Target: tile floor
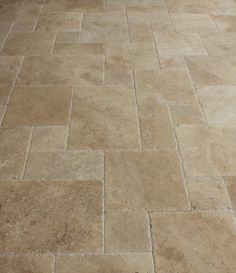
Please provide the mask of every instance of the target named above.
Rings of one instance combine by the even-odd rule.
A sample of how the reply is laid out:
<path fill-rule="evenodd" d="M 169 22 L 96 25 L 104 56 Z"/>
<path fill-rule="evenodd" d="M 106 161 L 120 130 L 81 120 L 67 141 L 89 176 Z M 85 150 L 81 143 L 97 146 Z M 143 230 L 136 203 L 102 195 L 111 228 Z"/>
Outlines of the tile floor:
<path fill-rule="evenodd" d="M 0 0 L 0 273 L 232 273 L 236 272 L 236 54 L 236 0 Z"/>

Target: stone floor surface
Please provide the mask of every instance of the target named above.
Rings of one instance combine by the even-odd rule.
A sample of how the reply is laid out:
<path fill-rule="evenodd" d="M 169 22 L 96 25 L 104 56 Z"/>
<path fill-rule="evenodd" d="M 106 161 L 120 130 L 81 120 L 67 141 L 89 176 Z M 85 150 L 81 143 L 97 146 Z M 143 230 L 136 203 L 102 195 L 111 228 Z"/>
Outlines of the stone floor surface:
<path fill-rule="evenodd" d="M 236 0 L 0 0 L 0 273 L 236 273 L 236 27 Z"/>

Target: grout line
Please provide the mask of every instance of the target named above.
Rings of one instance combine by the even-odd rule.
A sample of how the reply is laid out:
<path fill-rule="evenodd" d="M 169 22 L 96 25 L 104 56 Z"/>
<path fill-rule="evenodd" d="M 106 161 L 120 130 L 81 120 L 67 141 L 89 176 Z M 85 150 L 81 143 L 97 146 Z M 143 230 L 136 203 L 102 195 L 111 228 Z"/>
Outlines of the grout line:
<path fill-rule="evenodd" d="M 153 243 L 152 234 L 152 227 L 150 219 L 150 216 L 147 212 L 147 217 L 149 229 L 149 237 L 151 250 L 152 256 L 152 257 L 153 273 L 156 272 L 155 269 L 156 267 L 154 253 Z"/>
<path fill-rule="evenodd" d="M 70 126 L 71 128 L 72 113 L 73 102 L 74 94 L 75 91 L 73 87 L 72 88 L 71 97 L 69 110 L 68 117 L 68 123 L 67 128 L 68 126 L 67 138 L 66 145 L 66 149 L 68 152 L 68 146 L 69 136 Z"/>
<path fill-rule="evenodd" d="M 56 255 L 54 255 L 53 258 L 52 271 L 54 273 L 56 273 Z"/>
<path fill-rule="evenodd" d="M 2 127 L 3 120 L 6 113 L 7 107 L 7 105 L 0 105 L 0 109 L 2 106 L 3 109 L 3 113 L 1 118 L 0 116 L 0 127 Z"/>
<path fill-rule="evenodd" d="M 56 42 L 57 32 L 56 30 L 55 32 L 54 37 L 52 45 L 51 52 L 49 53 L 53 54 L 54 47 Z"/>
<path fill-rule="evenodd" d="M 148 23 L 150 31 L 151 32 L 154 46 L 157 59 L 157 64 L 158 62 L 159 69 L 161 69 L 161 65 L 159 56 L 157 47 L 154 35 L 154 32 L 153 31 L 150 23 Z"/>
<path fill-rule="evenodd" d="M 103 232 L 103 247 L 102 249 L 104 254 L 106 252 L 105 243 L 105 153 L 104 151 L 103 158 L 103 181 L 102 185 L 103 183 L 102 196 L 102 209 L 103 207 L 102 216 L 102 222 L 103 228 L 102 226 Z"/>
<path fill-rule="evenodd" d="M 127 6 L 125 4 L 124 10 L 125 8 L 126 19 L 128 34 L 128 42 L 130 43 L 131 42 L 130 39 L 130 34 L 129 23 L 127 10 Z"/>
<path fill-rule="evenodd" d="M 3 41 L 2 46 L 0 49 L 0 53 L 2 51 L 9 36 L 11 31 L 12 31 L 13 28 L 15 23 L 14 22 L 11 24 L 11 28 L 10 26 L 9 30 L 6 35 Z"/>
<path fill-rule="evenodd" d="M 231 207 L 232 208 L 229 208 L 233 210 L 233 206 L 229 193 L 227 188 L 225 178 L 227 177 L 222 177 L 223 182 L 226 193 Z"/>
<path fill-rule="evenodd" d="M 39 14 L 34 26 L 33 31 L 34 33 L 36 29 L 36 27 L 37 25 L 40 17 L 42 13 L 46 0 L 43 0 L 42 6 L 39 12 Z"/>
<path fill-rule="evenodd" d="M 83 42 L 81 41 L 82 39 L 82 32 L 84 21 L 84 11 L 82 14 L 81 24 L 80 28 L 79 32 L 80 30 L 79 37 L 79 43 Z"/>

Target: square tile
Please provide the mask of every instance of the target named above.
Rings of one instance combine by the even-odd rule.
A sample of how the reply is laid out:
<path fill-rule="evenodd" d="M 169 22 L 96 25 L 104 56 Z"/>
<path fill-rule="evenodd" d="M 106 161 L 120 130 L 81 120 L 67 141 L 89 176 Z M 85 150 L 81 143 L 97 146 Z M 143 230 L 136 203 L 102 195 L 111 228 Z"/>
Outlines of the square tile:
<path fill-rule="evenodd" d="M 98 85 L 103 83 L 103 58 L 100 56 L 49 56 L 44 55 L 40 56 L 31 56 L 25 57 L 24 62 L 17 81 L 17 85 L 30 86 L 39 86 L 52 85 L 57 86 L 92 85 Z"/>
<path fill-rule="evenodd" d="M 176 128 L 179 145 L 183 159 L 186 175 L 196 177 L 209 176 L 213 176 L 236 175 L 236 145 L 235 141 L 236 137 L 236 128 L 210 127 L 202 125 L 192 125 L 190 126 L 180 126 Z"/>
<path fill-rule="evenodd" d="M 105 52 L 104 45 L 101 43 L 59 43 L 54 45 L 52 54 L 53 53 L 55 55 L 78 55 L 82 56 L 91 55 L 97 56 L 98 55 L 104 55 L 104 50 Z"/>
<path fill-rule="evenodd" d="M 42 13 L 39 18 L 38 23 L 37 21 L 36 31 L 63 31 L 67 30 L 68 31 L 77 31 L 81 29 L 82 15 L 83 17 L 82 13 L 78 12 L 52 12 L 50 13 Z"/>
<path fill-rule="evenodd" d="M 79 43 L 80 39 L 80 31 L 57 31 L 56 35 L 55 44 L 61 43 L 65 44 L 66 43 L 71 44 L 75 43 Z"/>
<path fill-rule="evenodd" d="M 0 152 L 1 156 L 0 161 L 0 180 L 6 180 L 19 179 L 22 177 L 28 149 L 30 143 L 31 135 L 31 129 L 28 127 L 2 127 L 0 130 Z"/>
<path fill-rule="evenodd" d="M 135 70 L 135 79 L 137 91 L 138 94 L 143 94 L 148 93 L 155 94 L 157 99 L 158 103 L 194 103 L 196 100 L 191 82 L 187 72 L 178 70 L 175 71 L 171 70 Z"/>
<path fill-rule="evenodd" d="M 12 85 L 16 78 L 16 76 L 20 68 L 22 60 L 22 57 L 8 56 L 0 56 L 0 85 Z"/>
<path fill-rule="evenodd" d="M 116 272 L 129 273 L 133 272 L 146 273 L 154 273 L 153 269 L 152 260 L 152 255 L 148 253 L 149 254 L 131 254 L 109 255 L 100 255 L 92 256 L 94 255 L 76 256 L 61 256 L 57 257 L 56 262 L 56 270 L 60 269 L 60 273 L 107 273 Z"/>
<path fill-rule="evenodd" d="M 69 110 L 72 93 L 72 88 L 59 87 L 55 88 L 51 87 L 15 87 L 4 119 L 3 125 L 29 125 L 33 126 L 38 125 L 66 125 L 68 121 Z"/>
<path fill-rule="evenodd" d="M 89 88 L 77 88 L 74 94 L 71 118 L 71 125 L 69 133 L 69 149 L 112 149 L 127 148 L 134 149 L 139 147 L 139 141 L 138 126 L 134 90 L 126 88 L 114 87 L 93 87 Z"/>
<path fill-rule="evenodd" d="M 236 101 L 236 86 L 206 86 L 208 87 L 203 87 L 197 90 L 198 95 L 202 105 L 208 123 L 215 124 L 220 124 L 224 125 L 236 124 L 236 109 L 235 105 Z"/>
<path fill-rule="evenodd" d="M 227 191 L 229 195 L 233 209 L 236 214 L 236 177 L 225 177 L 224 180 L 226 185 Z"/>
<path fill-rule="evenodd" d="M 222 178 L 210 177 L 204 177 L 200 178 L 189 178 L 188 181 L 189 197 L 190 195 L 191 204 L 193 209 L 205 210 L 230 209 L 231 205 L 230 201 L 224 182 Z"/>
<path fill-rule="evenodd" d="M 56 180 L 99 180 L 103 179 L 103 153 L 98 151 L 73 151 L 68 152 L 30 152 L 27 162 L 25 176 L 24 178 L 27 180 L 49 180 L 47 179 Z"/>
<path fill-rule="evenodd" d="M 189 205 L 184 185 L 184 179 L 181 170 L 179 160 L 176 153 L 171 151 L 144 151 L 130 152 L 110 152 L 106 153 L 105 158 L 106 200 L 106 211 L 119 211 L 123 210 L 138 211 L 156 211 L 182 209 L 187 209 Z"/>
<path fill-rule="evenodd" d="M 229 212 L 190 212 L 188 213 L 177 213 L 155 214 L 151 215 L 151 220 L 154 245 L 154 254 L 157 266 L 157 271 L 161 273 L 177 272 L 180 273 L 190 272 L 219 273 L 226 272 L 233 273 L 236 269 L 236 239 L 235 235 L 236 229 L 236 223 L 233 214 Z"/>
<path fill-rule="evenodd" d="M 130 252 L 149 252 L 151 249 L 151 244 L 148 215 L 144 213 L 129 213 L 122 212 L 118 213 L 109 213 L 105 215 L 105 250 L 109 253 L 119 252 L 121 253 Z"/>
<path fill-rule="evenodd" d="M 51 251 L 56 252 L 61 252 L 65 251 L 70 252 L 92 251 L 97 252 L 101 251 L 102 245 L 102 184 L 97 181 L 88 181 L 44 182 L 20 182 L 1 183 L 0 188 L 1 218 L 1 242 L 0 252 L 29 253 L 35 252 L 38 253 Z"/>
<path fill-rule="evenodd" d="M 219 29 L 222 33 L 235 33 L 236 31 L 236 15 L 215 15 L 217 16 L 212 16 L 212 18 Z"/>
<path fill-rule="evenodd" d="M 33 133 L 30 151 L 59 151 L 66 150 L 68 133 L 68 127 L 66 126 L 52 126 L 54 127 L 46 126 L 42 126 L 40 127 L 36 127 Z"/>

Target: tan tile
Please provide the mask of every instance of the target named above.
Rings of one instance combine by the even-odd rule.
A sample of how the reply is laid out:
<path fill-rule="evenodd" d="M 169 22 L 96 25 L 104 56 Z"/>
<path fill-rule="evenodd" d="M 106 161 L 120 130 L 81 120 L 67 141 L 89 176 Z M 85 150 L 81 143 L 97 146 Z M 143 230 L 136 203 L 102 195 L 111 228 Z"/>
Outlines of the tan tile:
<path fill-rule="evenodd" d="M 146 273 L 154 273 L 153 268 L 152 261 L 152 257 L 150 253 L 146 254 L 127 254 L 113 255 L 79 256 L 59 256 L 56 260 L 56 270 L 60 269 L 60 273 L 107 273 L 116 272 L 129 273 L 133 272 Z"/>
<path fill-rule="evenodd" d="M 226 124 L 236 124 L 236 109 L 235 105 L 236 101 L 236 87 L 232 86 L 206 86 L 208 87 L 203 87 L 197 90 L 198 95 L 202 105 L 208 123 L 217 124 L 215 123 Z"/>
<path fill-rule="evenodd" d="M 55 37 L 55 33 L 51 32 L 12 32 L 8 37 L 1 52 L 1 55 L 17 56 L 18 55 L 24 56 L 31 55 L 49 54 L 51 51 Z"/>
<path fill-rule="evenodd" d="M 45 31 L 56 31 L 60 30 L 60 31 L 64 30 L 71 31 L 77 31 L 81 29 L 82 15 L 82 13 L 76 12 L 59 12 L 61 13 L 56 12 L 52 12 L 50 13 L 42 13 L 39 18 L 36 28 L 36 30 Z"/>
<path fill-rule="evenodd" d="M 1 244 L 0 248 L 1 252 L 15 252 L 13 253 L 27 252 L 66 251 L 71 252 L 92 251 L 97 252 L 101 251 L 102 243 L 102 183 L 97 181 L 49 182 L 28 182 L 17 182 L 1 183 L 0 188 L 1 218 Z"/>
<path fill-rule="evenodd" d="M 4 256 L 0 257 L 0 269 L 2 273 L 23 273 L 27 272 L 44 273 L 49 273 L 53 272 L 53 263 L 54 257 L 52 256 Z"/>
<path fill-rule="evenodd" d="M 135 23 L 131 23 L 130 21 L 129 26 L 129 32 L 130 42 L 153 42 L 153 39 L 151 31 L 149 26 L 147 22 Z"/>
<path fill-rule="evenodd" d="M 235 213 L 236 213 L 236 177 L 226 177 L 224 178 L 226 186 L 231 202 L 233 208 Z"/>
<path fill-rule="evenodd" d="M 201 110 L 199 105 L 191 104 L 193 105 L 171 105 L 170 108 L 172 119 L 175 125 L 188 124 L 200 124 L 204 123 L 204 118 Z"/>
<path fill-rule="evenodd" d="M 71 151 L 67 152 L 32 152 L 30 153 L 27 161 L 25 177 L 26 180 L 45 180 L 49 179 L 58 180 L 66 180 L 70 179 L 89 180 L 93 179 L 100 180 L 103 178 L 103 156 L 102 152 L 77 151 Z"/>
<path fill-rule="evenodd" d="M 44 88 L 42 87 L 16 87 L 13 92 L 4 120 L 3 124 L 7 125 L 66 125 L 68 121 L 69 110 L 72 93 L 72 88 L 68 87 L 59 87 L 55 88 L 49 87 Z"/>
<path fill-rule="evenodd" d="M 33 151 L 59 151 L 64 150 L 66 149 L 68 133 L 68 127 L 64 126 L 56 126 L 52 127 L 48 126 L 42 126 L 40 127 L 36 127 L 33 133 L 33 135 L 30 150 Z"/>
<path fill-rule="evenodd" d="M 215 16 L 212 16 L 212 18 L 219 29 L 222 33 L 227 33 L 236 32 L 236 15 L 219 15 Z"/>
<path fill-rule="evenodd" d="M 106 55 L 109 62 L 109 59 L 119 59 L 121 63 L 122 62 L 126 63 L 131 69 L 135 68 L 144 69 L 153 69 L 158 68 L 158 63 L 157 56 L 155 50 L 154 44 L 152 43 L 124 43 L 120 44 L 116 43 L 109 43 L 106 48 Z"/>
<path fill-rule="evenodd" d="M 168 70 L 186 70 L 186 66 L 185 65 L 183 56 L 176 55 L 160 55 L 159 53 L 159 60 L 161 69 Z"/>
<path fill-rule="evenodd" d="M 0 105 L 6 105 L 8 102 L 10 96 L 11 90 L 11 86 L 9 85 L 0 85 Z"/>
<path fill-rule="evenodd" d="M 0 50 L 3 47 L 5 40 L 6 39 L 9 32 L 12 26 L 12 23 L 10 22 L 1 22 L 0 20 Z M 1 16 L 1 12 L 0 14 Z"/>
<path fill-rule="evenodd" d="M 153 229 L 154 253 L 157 266 L 157 271 L 161 273 L 177 272 L 180 273 L 190 272 L 219 273 L 226 272 L 233 273 L 236 269 L 236 241 L 235 237 L 236 227 L 235 220 L 232 213 L 228 212 L 192 212 L 190 213 L 178 213 L 156 214 L 151 215 L 151 221 Z"/>
<path fill-rule="evenodd" d="M 197 56 L 189 57 L 186 57 L 186 60 L 191 76 L 196 87 L 200 87 L 206 85 L 210 85 L 214 86 L 217 85 L 236 85 L 236 76 L 235 78 L 236 70 L 236 57 L 231 57 L 221 56 L 217 57 L 213 56 Z M 224 72 L 227 71 L 227 73 Z"/>
<path fill-rule="evenodd" d="M 154 33 L 156 43 L 158 52 L 161 54 L 174 55 L 207 55 L 207 52 L 200 38 L 199 34 L 195 33 L 185 33 L 165 32 L 161 32 L 159 33 Z"/>
<path fill-rule="evenodd" d="M 26 160 L 26 156 L 30 140 L 31 133 L 31 129 L 27 127 L 21 127 L 13 128 L 9 127 L 0 128 L 0 155 L 1 153 L 0 162 L 0 180 L 20 179 L 23 173 L 24 169 L 24 165 Z"/>
<path fill-rule="evenodd" d="M 105 215 L 105 249 L 108 253 L 121 252 L 121 253 L 128 252 L 147 252 L 151 250 L 149 228 L 148 215 L 144 213 L 126 213 L 123 212 L 119 213 L 109 213 Z"/>
<path fill-rule="evenodd" d="M 142 145 L 144 149 L 169 149 L 167 148 L 174 149 L 175 147 L 174 134 L 171 122 L 169 111 L 167 105 L 159 105 L 156 100 L 154 96 L 139 96 L 138 99 L 138 107 L 140 128 Z"/>
<path fill-rule="evenodd" d="M 79 43 L 80 37 L 80 31 L 58 31 L 56 34 L 55 44 L 60 43 L 64 43 L 62 44 L 69 43 L 67 44 Z"/>
<path fill-rule="evenodd" d="M 85 149 L 87 148 L 98 149 L 127 148 L 134 149 L 139 147 L 138 126 L 135 101 L 134 90 L 126 88 L 114 87 L 92 87 L 88 89 L 82 88 L 77 89 L 74 94 L 73 104 L 71 118 L 71 126 L 69 134 L 69 149 Z"/>
<path fill-rule="evenodd" d="M 91 55 L 97 56 L 98 55 L 103 55 L 104 53 L 104 45 L 100 43 L 76 43 L 57 43 L 59 44 L 55 44 L 53 48 L 53 54 L 56 55 L 78 55 L 82 56 Z"/>
<path fill-rule="evenodd" d="M 186 174 L 190 176 L 213 176 L 236 175 L 236 163 L 235 159 L 236 153 L 236 146 L 235 142 L 236 136 L 236 130 L 233 128 L 209 127 L 202 125 L 193 125 L 191 126 L 183 126 L 177 127 L 177 134 L 181 152 L 183 157 L 185 170 Z"/>
<path fill-rule="evenodd" d="M 109 211 L 132 210 L 137 211 L 154 211 L 184 209 L 188 208 L 188 203 L 184 185 L 184 179 L 182 175 L 178 158 L 175 152 L 169 151 L 142 151 L 138 152 L 108 152 L 105 157 L 106 201 L 106 210 Z"/>
<path fill-rule="evenodd" d="M 177 0 L 179 1 L 173 0 L 165 0 L 167 9 L 169 13 L 188 14 L 196 14 L 207 13 L 207 11 L 204 11 L 204 8 L 202 4 L 202 1 L 196 0 Z"/>
<path fill-rule="evenodd" d="M 157 98 L 158 103 L 194 103 L 196 99 L 195 99 L 193 90 L 191 82 L 189 77 L 186 71 L 175 70 L 135 70 L 135 78 L 136 86 L 138 94 L 142 94 L 148 93 L 155 94 Z"/>
<path fill-rule="evenodd" d="M 17 85 L 21 85 L 25 86 L 32 85 L 38 86 L 49 85 L 61 86 L 86 85 L 98 85 L 103 83 L 103 58 L 99 56 L 49 56 L 44 55 L 40 56 L 31 56 L 25 57 L 22 68 L 17 81 Z"/>
<path fill-rule="evenodd" d="M 13 84 L 14 81 L 16 77 L 18 71 L 21 65 L 22 57 L 4 56 L 0 56 L 0 85 L 8 85 Z"/>
<path fill-rule="evenodd" d="M 190 195 L 191 204 L 193 209 L 229 209 L 231 208 L 230 200 L 229 199 L 224 182 L 222 178 L 202 177 L 204 178 L 189 178 L 188 181 L 189 197 Z"/>

